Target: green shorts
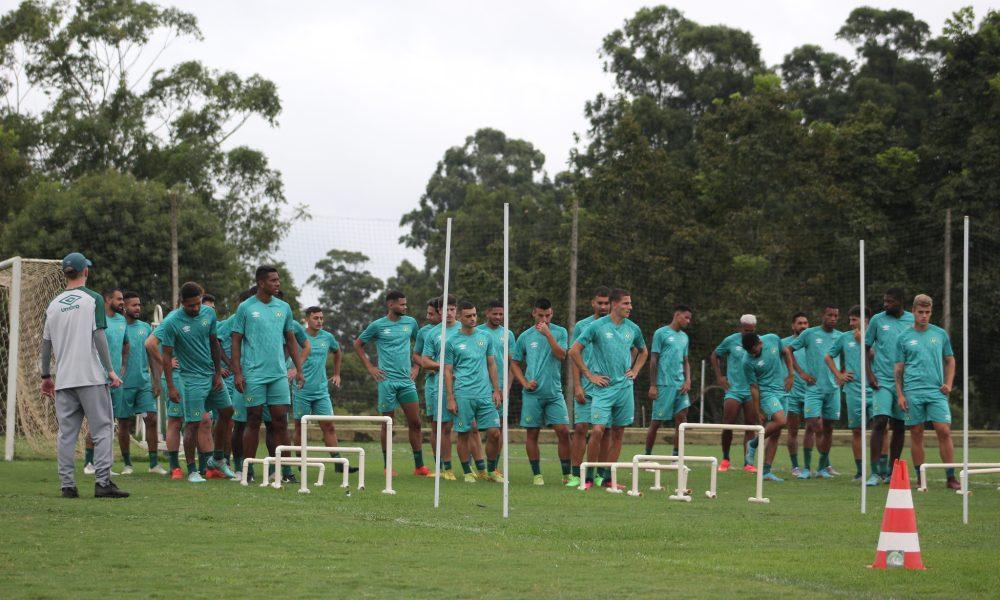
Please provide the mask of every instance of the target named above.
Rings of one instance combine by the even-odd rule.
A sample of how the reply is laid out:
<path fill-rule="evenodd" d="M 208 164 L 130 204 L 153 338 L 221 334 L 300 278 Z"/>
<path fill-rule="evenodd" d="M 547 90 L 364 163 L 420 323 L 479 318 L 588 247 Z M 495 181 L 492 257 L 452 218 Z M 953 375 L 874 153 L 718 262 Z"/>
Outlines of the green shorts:
<path fill-rule="evenodd" d="M 786 394 L 784 401 L 785 411 L 788 414 L 795 414 L 802 415 L 804 412 L 804 396 L 790 394 Z"/>
<path fill-rule="evenodd" d="M 429 420 L 436 422 L 436 413 L 438 398 L 438 391 L 436 386 L 432 387 L 425 387 L 425 409 Z M 447 396 L 442 396 L 442 408 L 441 423 L 454 421 L 454 416 L 451 412 L 447 410 Z"/>
<path fill-rule="evenodd" d="M 522 395 L 522 404 L 520 426 L 526 428 L 539 428 L 543 426 L 562 425 L 569 424 L 566 402 L 565 398 L 561 396 L 555 397 L 540 397 L 525 391 Z"/>
<path fill-rule="evenodd" d="M 939 391 L 930 390 L 926 391 L 916 391 L 908 393 L 904 391 L 908 406 L 905 423 L 908 427 L 922 424 L 927 422 L 946 423 L 951 423 L 951 414 L 948 397 Z"/>
<path fill-rule="evenodd" d="M 848 426 L 851 429 L 857 429 L 861 427 L 861 401 L 860 394 L 846 393 L 846 399 Z M 866 412 L 867 420 L 870 421 L 873 416 L 873 392 L 869 389 L 866 394 Z"/>
<path fill-rule="evenodd" d="M 676 414 L 690 407 L 690 399 L 687 393 L 680 395 L 678 393 L 680 385 L 657 385 L 658 392 L 652 408 L 652 420 L 663 421 L 672 420 Z"/>
<path fill-rule="evenodd" d="M 126 404 L 131 410 L 133 414 L 146 413 L 157 413 L 157 404 L 156 399 L 153 395 L 151 385 L 141 388 L 128 388 L 124 389 L 124 399 Z"/>
<path fill-rule="evenodd" d="M 771 420 L 775 414 L 784 411 L 784 405 L 782 401 L 783 397 L 787 397 L 782 394 L 770 393 L 762 393 L 760 399 L 760 407 L 768 420 Z"/>
<path fill-rule="evenodd" d="M 907 413 L 902 410 L 898 404 L 896 391 L 894 385 L 890 383 L 888 386 L 882 386 L 874 393 L 873 400 L 873 416 L 887 416 L 894 419 L 905 421 L 907 418 Z"/>
<path fill-rule="evenodd" d="M 113 415 L 115 419 L 131 419 L 134 415 L 131 408 L 126 401 L 124 388 L 120 387 L 115 388 L 110 388 L 110 393 L 112 401 L 113 411 Z"/>
<path fill-rule="evenodd" d="M 183 399 L 185 395 L 185 388 L 183 379 L 178 372 L 175 371 L 173 377 L 175 385 L 177 388 L 181 398 L 181 402 L 174 402 L 170 399 L 165 377 L 161 379 L 161 383 L 162 397 L 165 404 L 167 417 L 172 418 L 183 419 L 185 415 L 183 405 Z"/>
<path fill-rule="evenodd" d="M 280 405 L 288 405 L 291 403 L 290 392 L 290 387 L 286 377 L 280 377 L 280 378 L 263 381 L 253 381 L 247 380 L 243 396 L 245 407 L 250 407 Z"/>
<path fill-rule="evenodd" d="M 478 429 L 482 430 L 500 427 L 500 421 L 491 397 L 486 396 L 478 398 L 468 398 L 456 397 L 456 402 L 458 406 L 458 414 L 455 420 L 454 431 L 461 433 L 471 431 L 474 422 L 478 425 Z"/>
<path fill-rule="evenodd" d="M 297 420 L 306 415 L 310 415 L 333 416 L 332 400 L 329 394 L 321 395 L 314 395 L 304 394 L 299 390 L 292 402 L 293 417 Z"/>
<path fill-rule="evenodd" d="M 247 419 L 247 412 L 243 394 L 236 389 L 234 383 L 234 378 L 231 376 L 223 380 L 228 392 L 234 408 L 233 420 L 242 423 L 246 423 Z M 271 422 L 270 410 L 265 405 L 262 415 L 262 421 L 266 423 Z"/>
<path fill-rule="evenodd" d="M 807 390 L 804 402 L 804 414 L 805 418 L 822 418 L 828 420 L 836 420 L 840 418 L 840 394 L 838 389 L 828 390 L 824 390 L 816 389 L 815 386 Z"/>
<path fill-rule="evenodd" d="M 404 380 L 384 380 L 378 383 L 378 395 L 377 410 L 381 414 L 394 412 L 398 405 L 418 402 L 418 396 L 415 383 L 408 378 Z"/>
<path fill-rule="evenodd" d="M 633 386 L 630 381 L 628 385 L 611 388 L 599 388 L 595 390 L 592 403 L 590 423 L 615 426 L 630 426 L 634 421 L 634 401 Z"/>
<path fill-rule="evenodd" d="M 220 410 L 233 406 L 225 385 L 218 390 L 213 389 L 213 380 L 211 376 L 201 376 L 197 377 L 185 376 L 181 403 L 185 423 L 200 422 L 204 414 L 213 410 Z"/>
<path fill-rule="evenodd" d="M 732 388 L 724 394 L 724 401 L 733 400 L 739 402 L 741 405 L 751 401 L 751 395 L 749 389 L 743 390 L 734 390 Z"/>

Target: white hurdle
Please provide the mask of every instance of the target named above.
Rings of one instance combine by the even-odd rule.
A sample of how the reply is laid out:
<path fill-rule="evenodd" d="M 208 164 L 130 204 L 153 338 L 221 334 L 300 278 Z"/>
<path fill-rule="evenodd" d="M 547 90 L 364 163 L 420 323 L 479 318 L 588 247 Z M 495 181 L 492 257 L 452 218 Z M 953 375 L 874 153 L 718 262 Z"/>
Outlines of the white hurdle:
<path fill-rule="evenodd" d="M 305 415 L 300 420 L 301 425 L 300 456 L 299 460 L 301 473 L 302 474 L 299 491 L 301 493 L 309 493 L 308 482 L 306 475 L 307 471 L 308 453 L 311 449 L 307 443 L 308 423 L 313 422 L 373 422 L 385 424 L 386 428 L 386 443 L 385 486 L 383 494 L 396 494 L 392 487 L 392 449 L 393 437 L 392 433 L 393 419 L 387 416 L 341 416 Z M 359 490 L 362 486 L 364 469 L 359 469 Z"/>
<path fill-rule="evenodd" d="M 920 466 L 919 471 L 919 484 L 918 491 L 924 492 L 928 490 L 926 473 L 927 469 L 946 469 L 950 468 L 961 469 L 966 465 L 963 463 L 925 463 Z M 1000 463 L 968 463 L 967 467 L 979 469 L 982 468 L 1000 468 Z M 956 490 L 956 494 L 961 494 L 961 490 Z"/>
<path fill-rule="evenodd" d="M 611 487 L 607 490 L 612 493 L 623 493 L 625 490 L 618 489 L 617 474 L 618 468 L 624 468 L 632 470 L 632 483 L 633 489 L 637 487 L 638 475 L 638 470 L 634 468 L 637 463 L 614 463 L 611 467 Z M 641 463 L 643 469 L 649 471 L 656 473 L 657 479 L 662 471 L 674 471 L 678 470 L 677 464 L 664 464 L 653 462 Z M 628 495 L 638 495 L 629 490 Z M 624 467 L 618 465 L 625 465 Z"/>
<path fill-rule="evenodd" d="M 672 463 L 678 463 L 679 457 L 671 455 L 635 455 L 632 460 L 632 488 L 629 493 L 630 496 L 641 496 L 638 488 L 639 469 L 647 470 L 645 461 L 656 461 Z M 705 492 L 707 498 L 717 498 L 717 475 L 718 459 L 714 457 L 696 456 L 686 456 L 684 462 L 705 462 L 710 464 L 711 471 L 710 476 L 710 489 Z M 655 476 L 654 485 L 650 490 L 658 490 L 662 489 L 660 478 L 661 469 L 655 469 Z M 691 471 L 687 467 L 685 471 Z"/>
<path fill-rule="evenodd" d="M 249 486 L 247 479 L 249 466 L 253 464 L 259 464 L 263 465 L 263 477 L 260 487 L 269 487 L 268 479 L 270 475 L 269 467 L 274 461 L 273 457 L 266 457 L 261 459 L 253 458 L 247 458 L 243 460 L 242 475 L 239 483 L 243 486 Z M 320 473 L 316 485 L 322 486 L 325 476 L 325 464 L 318 462 L 310 462 L 311 466 L 316 466 L 320 468 Z M 346 461 L 347 459 L 339 459 Z"/>
<path fill-rule="evenodd" d="M 307 446 L 308 451 L 358 453 L 358 491 L 364 491 L 365 449 L 358 447 L 351 447 Z M 301 462 L 298 458 L 282 456 L 286 452 L 302 452 L 302 446 L 282 445 L 276 448 L 274 460 L 276 475 L 273 485 L 275 489 L 281 489 L 281 479 L 277 476 L 284 464 Z M 344 484 L 340 487 L 348 487 L 349 477 L 349 462 L 344 467 Z M 317 457 L 309 457 L 309 463 L 321 462 L 319 463 L 331 462 L 327 458 Z"/>
<path fill-rule="evenodd" d="M 990 468 L 968 469 L 963 469 L 961 472 L 962 490 L 968 490 L 968 477 L 972 475 L 1000 474 L 1000 467 L 992 467 Z M 969 466 L 974 466 L 974 464 L 970 462 Z M 960 489 L 958 493 L 962 493 Z M 999 486 L 997 490 L 1000 490 Z"/>
<path fill-rule="evenodd" d="M 615 480 L 615 469 L 620 468 L 631 468 L 632 462 L 582 462 L 580 466 L 580 471 L 581 475 L 578 490 L 586 490 L 586 477 L 587 469 L 591 467 L 607 467 L 612 469 L 612 481 L 613 487 L 608 491 L 619 492 L 621 490 L 616 490 L 614 486 L 617 482 Z M 660 465 L 652 466 L 648 467 L 652 469 L 661 467 Z M 677 469 L 673 465 L 669 465 L 671 471 Z M 666 464 L 661 466 L 668 467 Z"/>
<path fill-rule="evenodd" d="M 280 490 L 281 476 L 281 472 L 277 462 L 277 457 L 268 457 L 262 459 L 264 478 L 259 487 L 266 487 L 270 486 Z M 316 486 L 322 486 L 325 475 L 325 464 L 329 463 L 338 464 L 342 466 L 344 472 L 341 487 L 345 488 L 349 487 L 348 477 L 349 463 L 346 458 L 331 458 L 311 458 L 309 462 L 311 466 L 319 466 L 321 469 L 320 476 L 317 480 Z M 271 465 L 275 465 L 274 470 L 274 479 L 275 483 L 268 484 L 269 469 Z"/>
<path fill-rule="evenodd" d="M 677 465 L 684 466 L 685 460 L 685 433 L 687 429 L 708 430 L 756 431 L 758 444 L 756 455 L 757 460 L 756 487 L 756 494 L 747 500 L 752 503 L 769 503 L 769 499 L 763 496 L 763 463 L 765 448 L 764 427 L 759 425 L 715 424 L 691 423 L 683 423 L 679 426 L 678 441 L 678 450 Z M 691 502 L 691 497 L 684 493 L 687 489 L 687 472 L 681 468 L 678 472 L 678 489 L 676 494 L 669 496 L 673 500 Z"/>

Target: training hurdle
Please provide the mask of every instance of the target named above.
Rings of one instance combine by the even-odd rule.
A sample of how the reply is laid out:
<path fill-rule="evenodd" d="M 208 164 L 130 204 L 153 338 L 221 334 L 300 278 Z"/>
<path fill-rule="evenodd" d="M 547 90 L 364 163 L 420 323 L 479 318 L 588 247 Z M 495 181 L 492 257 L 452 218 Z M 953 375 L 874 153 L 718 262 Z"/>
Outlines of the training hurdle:
<path fill-rule="evenodd" d="M 685 462 L 685 433 L 687 429 L 706 430 L 716 430 L 747 431 L 756 432 L 758 445 L 756 455 L 756 494 L 747 500 L 752 503 L 769 503 L 769 499 L 763 496 L 763 463 L 765 448 L 764 427 L 759 425 L 683 423 L 678 428 L 678 451 L 677 464 L 683 466 Z M 673 500 L 690 502 L 692 497 L 684 493 L 687 489 L 687 472 L 681 468 L 678 472 L 678 489 L 676 494 L 669 496 Z"/>
<path fill-rule="evenodd" d="M 354 453 L 358 454 L 358 491 L 364 490 L 365 449 L 358 447 L 307 446 L 308 451 Z M 276 490 L 281 488 L 281 480 L 278 475 L 282 466 L 291 463 L 299 463 L 300 459 L 289 456 L 283 456 L 285 452 L 301 452 L 302 446 L 286 445 L 276 447 L 274 460 L 275 468 L 275 477 L 273 486 Z M 344 468 L 344 484 L 340 487 L 346 487 L 349 480 L 349 467 Z M 310 457 L 308 462 L 329 462 L 326 458 L 318 457 Z"/>
<path fill-rule="evenodd" d="M 961 474 L 962 490 L 968 490 L 968 476 L 975 475 L 1000 474 L 1000 467 L 992 467 L 990 468 L 985 468 L 962 470 Z M 974 466 L 970 462 L 970 466 Z M 962 493 L 960 489 L 958 493 Z M 999 486 L 997 490 L 1000 490 Z"/>
<path fill-rule="evenodd" d="M 385 424 L 386 430 L 385 488 L 382 493 L 391 495 L 396 494 L 392 487 L 392 468 L 393 418 L 386 416 L 343 416 L 305 415 L 300 420 L 301 425 L 300 456 L 299 460 L 301 473 L 302 474 L 299 491 L 301 493 L 309 493 L 307 476 L 308 454 L 311 449 L 307 441 L 308 426 L 309 422 L 373 422 Z M 359 489 L 363 489 L 364 475 L 364 469 L 359 467 Z"/>
<path fill-rule="evenodd" d="M 617 493 L 621 493 L 621 490 L 617 490 L 615 486 L 617 485 L 616 476 L 616 469 L 622 468 L 632 468 L 632 462 L 582 462 L 580 466 L 581 475 L 578 490 L 585 490 L 586 476 L 587 469 L 593 467 L 606 467 L 611 469 L 611 477 L 612 487 L 607 490 L 610 492 Z M 657 469 L 662 470 L 675 470 L 678 468 L 674 465 L 662 465 L 655 463 L 650 463 L 648 467 L 651 470 Z"/>
<path fill-rule="evenodd" d="M 617 476 L 617 470 L 620 468 L 632 469 L 632 486 L 633 490 L 637 489 L 638 483 L 638 470 L 633 469 L 637 463 L 616 463 L 610 467 L 611 471 L 611 487 L 607 490 L 612 493 L 623 493 L 623 490 L 618 489 Z M 655 462 L 641 463 L 644 470 L 650 471 L 656 473 L 656 483 L 659 485 L 660 473 L 664 471 L 674 471 L 678 470 L 677 464 L 663 464 Z M 633 494 L 631 489 L 627 494 L 631 496 L 640 494 Z M 623 468 L 618 465 L 625 465 Z"/>
<path fill-rule="evenodd" d="M 267 457 L 262 460 L 264 478 L 259 487 L 266 487 L 271 486 L 275 489 L 280 489 L 281 471 L 278 465 L 276 457 Z M 341 464 L 343 471 L 343 480 L 341 486 L 343 488 L 349 487 L 348 475 L 349 467 L 349 462 L 344 458 L 310 458 L 310 466 L 318 466 L 322 469 L 320 475 L 315 485 L 322 486 L 325 472 L 325 463 Z M 268 480 L 269 472 L 269 467 L 274 464 L 274 478 L 278 485 L 269 484 Z"/>
<path fill-rule="evenodd" d="M 641 496 L 638 488 L 639 469 L 648 469 L 642 461 L 664 461 L 672 463 L 676 463 L 679 457 L 671 455 L 635 455 L 632 460 L 632 488 L 629 492 L 629 496 Z M 717 473 L 718 459 L 714 457 L 696 456 L 686 456 L 684 462 L 705 462 L 710 463 L 710 489 L 704 493 L 709 498 L 717 498 Z M 655 469 L 654 485 L 649 489 L 656 491 L 663 489 L 660 480 L 660 476 L 663 469 Z"/>
<path fill-rule="evenodd" d="M 242 475 L 239 483 L 243 486 L 249 486 L 247 479 L 249 466 L 255 464 L 261 464 L 263 467 L 263 474 L 262 481 L 259 487 L 269 487 L 269 482 L 270 472 L 269 467 L 274 461 L 273 457 L 268 456 L 264 458 L 247 458 L 243 460 Z M 311 463 L 310 465 L 320 467 L 320 473 L 316 485 L 322 486 L 325 476 L 325 464 L 320 462 Z M 346 461 L 347 459 L 338 459 Z"/>
<path fill-rule="evenodd" d="M 926 470 L 931 468 L 938 469 L 944 469 L 951 468 L 962 469 L 966 465 L 963 463 L 925 463 L 920 466 L 919 471 L 919 484 L 918 491 L 924 492 L 928 489 L 927 485 Z M 986 468 L 1000 468 L 1000 463 L 968 463 L 968 467 L 977 469 Z M 956 490 L 956 494 L 961 494 L 961 490 Z"/>

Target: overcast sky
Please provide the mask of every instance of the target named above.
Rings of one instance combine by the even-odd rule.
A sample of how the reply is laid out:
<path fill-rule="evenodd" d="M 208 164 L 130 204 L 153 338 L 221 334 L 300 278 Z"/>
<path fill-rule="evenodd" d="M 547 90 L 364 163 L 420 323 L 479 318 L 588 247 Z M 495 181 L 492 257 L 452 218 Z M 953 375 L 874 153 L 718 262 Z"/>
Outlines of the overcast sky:
<path fill-rule="evenodd" d="M 373 258 L 372 270 L 384 277 L 404 253 L 396 245 L 398 217 L 415 206 L 442 153 L 481 127 L 490 126 L 531 142 L 546 155 L 546 169 L 551 175 L 565 168 L 574 133 L 585 133 L 584 102 L 611 87 L 597 54 L 602 38 L 648 2 L 618 1 L 394 2 L 272 2 L 240 0 L 163 0 L 198 16 L 205 41 L 177 44 L 163 57 L 164 63 L 194 57 L 215 68 L 262 75 L 277 83 L 283 107 L 278 129 L 250 122 L 234 140 L 263 150 L 283 175 L 289 201 L 308 205 L 316 220 L 296 228 L 281 252 L 302 283 L 316 261 L 331 247 L 366 250 Z M 667 3 L 701 24 L 723 24 L 751 31 L 768 65 L 777 64 L 795 46 L 812 42 L 854 58 L 853 48 L 834 37 L 852 8 L 859 5 L 906 8 L 925 21 L 936 35 L 951 12 L 970 2 L 927 0 L 858 3 L 804 0 L 748 1 L 679 0 Z M 997 2 L 972 2 L 978 17 Z"/>

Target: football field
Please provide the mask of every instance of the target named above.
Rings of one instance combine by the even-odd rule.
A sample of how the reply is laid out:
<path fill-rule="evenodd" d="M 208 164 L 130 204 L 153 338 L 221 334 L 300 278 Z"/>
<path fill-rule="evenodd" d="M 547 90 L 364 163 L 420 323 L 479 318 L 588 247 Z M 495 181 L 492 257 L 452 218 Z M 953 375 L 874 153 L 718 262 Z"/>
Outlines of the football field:
<path fill-rule="evenodd" d="M 749 504 L 755 477 L 737 470 L 719 474 L 718 499 L 704 498 L 709 476 L 701 464 L 691 470 L 692 503 L 668 502 L 666 492 L 647 492 L 639 499 L 594 489 L 584 493 L 561 486 L 554 445 L 542 446 L 547 486 L 534 488 L 522 447 L 512 447 L 511 519 L 500 518 L 501 485 L 442 481 L 442 508 L 432 508 L 433 480 L 413 478 L 408 448 L 397 444 L 394 457 L 399 470 L 395 496 L 382 495 L 381 458 L 376 446 L 369 446 L 368 490 L 347 497 L 331 471 L 324 486 L 305 496 L 289 485 L 280 491 L 216 480 L 196 485 L 143 473 L 146 465 L 136 461 L 137 474 L 115 480 L 133 495 L 125 500 L 93 500 L 91 478 L 78 469 L 80 500 L 60 499 L 54 461 L 39 459 L 0 464 L 0 597 L 52 598 L 139 595 L 150 597 L 295 597 L 579 597 L 584 595 L 706 597 L 732 593 L 748 597 L 996 597 L 1000 555 L 1000 476 L 973 480 L 970 525 L 961 525 L 961 497 L 944 489 L 943 471 L 931 472 L 931 491 L 913 493 L 926 572 L 867 570 L 874 556 L 888 486 L 870 490 L 868 515 L 858 514 L 858 487 L 850 482 L 854 470 L 849 448 L 834 448 L 833 463 L 845 474 L 833 480 L 789 481 L 764 485 L 770 505 Z M 1000 461 L 999 449 L 975 449 L 975 460 Z M 787 476 L 787 454 L 780 450 L 777 474 Z M 717 447 L 691 447 L 689 454 L 717 454 Z M 665 485 L 673 487 L 675 474 L 664 474 Z M 626 446 L 624 458 L 643 449 Z M 653 477 L 646 473 L 641 481 L 647 489 Z"/>

